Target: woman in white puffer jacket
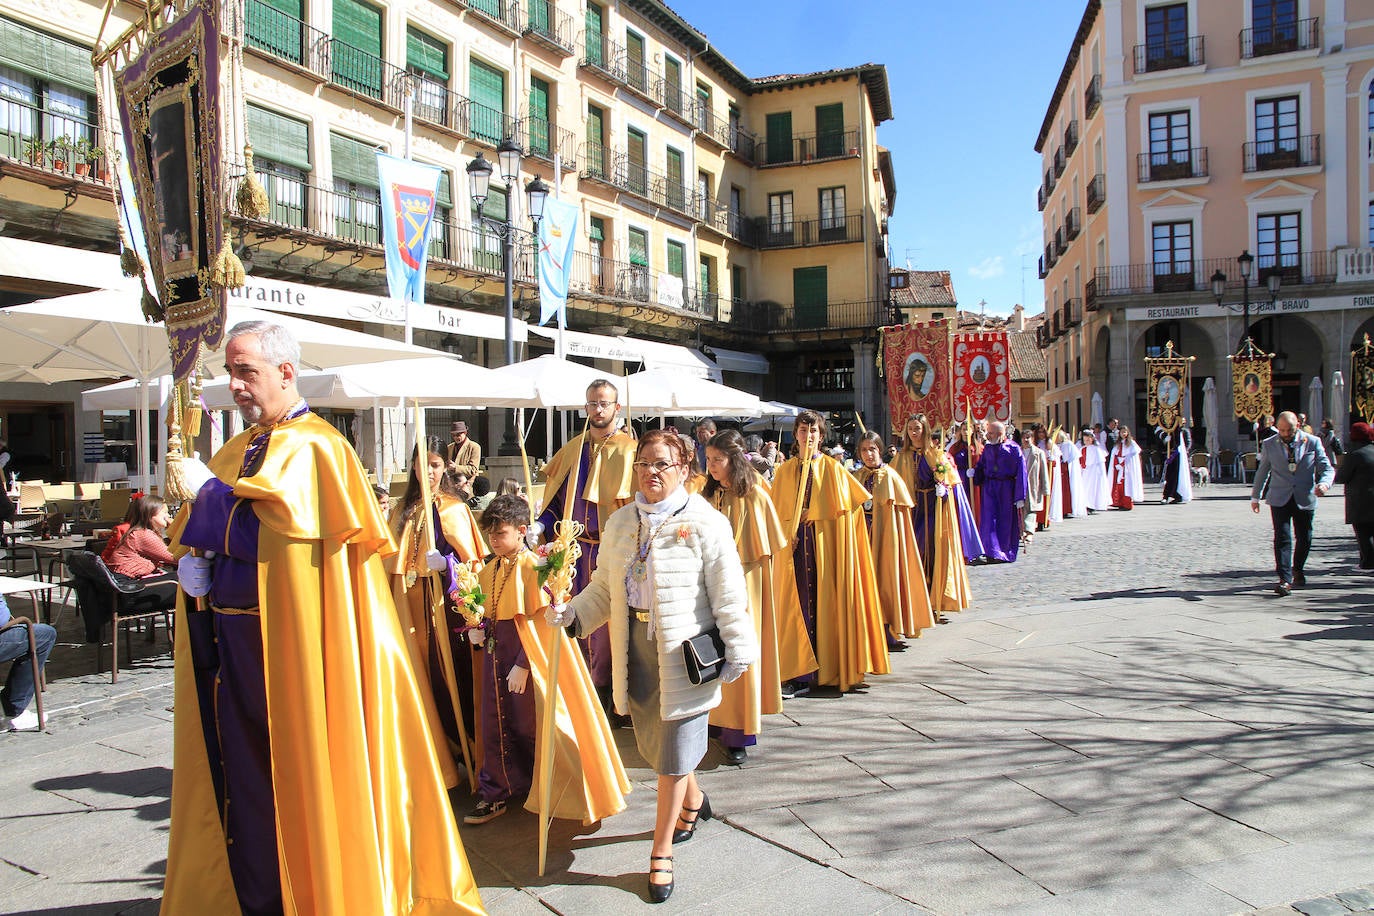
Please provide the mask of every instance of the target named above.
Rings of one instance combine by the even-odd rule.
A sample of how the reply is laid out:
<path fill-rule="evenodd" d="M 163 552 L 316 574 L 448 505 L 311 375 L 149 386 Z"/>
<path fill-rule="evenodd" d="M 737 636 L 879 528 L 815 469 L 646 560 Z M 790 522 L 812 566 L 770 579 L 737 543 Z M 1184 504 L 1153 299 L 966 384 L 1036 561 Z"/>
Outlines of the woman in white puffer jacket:
<path fill-rule="evenodd" d="M 692 685 L 684 665 L 682 643 L 717 626 L 726 650 L 721 681 L 732 682 L 757 660 L 758 646 L 748 609 L 745 580 L 729 521 L 698 495 L 688 493 L 684 486 L 692 461 L 681 438 L 672 429 L 649 431 L 638 443 L 635 466 L 639 488 L 635 503 L 614 512 L 602 532 L 598 565 L 586 586 L 567 606 L 550 608 L 548 621 L 554 626 L 574 624 L 578 633 L 589 633 L 609 621 L 614 706 L 632 717 L 638 750 L 658 775 L 657 815 L 649 874 L 649 896 L 654 903 L 667 900 L 674 886 L 671 864 L 672 843 L 690 839 L 698 823 L 711 817 L 710 803 L 693 774 L 707 747 L 707 715 L 720 701 L 719 682 Z"/>

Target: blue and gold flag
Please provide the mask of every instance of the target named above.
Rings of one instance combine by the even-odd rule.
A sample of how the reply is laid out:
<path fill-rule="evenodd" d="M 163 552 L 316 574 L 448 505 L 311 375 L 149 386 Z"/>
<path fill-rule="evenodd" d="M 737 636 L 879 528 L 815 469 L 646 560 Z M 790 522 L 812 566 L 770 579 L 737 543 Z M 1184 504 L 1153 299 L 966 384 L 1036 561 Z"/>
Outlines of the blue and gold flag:
<path fill-rule="evenodd" d="M 389 293 L 395 299 L 418 303 L 424 302 L 426 264 L 429 238 L 435 213 L 437 189 L 441 172 L 439 168 L 378 152 L 377 157 L 379 178 L 381 186 L 383 240 Z"/>

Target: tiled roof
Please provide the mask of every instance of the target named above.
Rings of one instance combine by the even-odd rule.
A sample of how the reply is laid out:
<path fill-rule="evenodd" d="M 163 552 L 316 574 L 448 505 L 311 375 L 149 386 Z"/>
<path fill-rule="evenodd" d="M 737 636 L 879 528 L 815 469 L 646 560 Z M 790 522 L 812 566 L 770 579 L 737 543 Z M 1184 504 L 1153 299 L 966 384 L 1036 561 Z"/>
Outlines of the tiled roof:
<path fill-rule="evenodd" d="M 952 288 L 951 275 L 949 271 L 933 271 L 894 269 L 890 273 L 909 275 L 908 288 L 892 290 L 893 302 L 900 306 L 936 307 L 957 305 L 957 299 Z"/>
<path fill-rule="evenodd" d="M 786 84 L 819 82 L 852 76 L 858 77 L 867 87 L 876 125 L 893 118 L 886 68 L 882 64 L 866 63 L 853 67 L 841 68 L 797 74 L 778 74 L 751 79 L 752 91 L 765 90 Z"/>
<path fill-rule="evenodd" d="M 1041 323 L 1039 320 L 1027 319 L 1025 331 L 1009 330 L 1009 338 L 1012 369 L 1012 381 L 1043 381 L 1046 375 L 1047 365 L 1045 357 L 1036 342 L 1035 328 Z M 1034 316 L 1039 319 L 1043 316 Z"/>

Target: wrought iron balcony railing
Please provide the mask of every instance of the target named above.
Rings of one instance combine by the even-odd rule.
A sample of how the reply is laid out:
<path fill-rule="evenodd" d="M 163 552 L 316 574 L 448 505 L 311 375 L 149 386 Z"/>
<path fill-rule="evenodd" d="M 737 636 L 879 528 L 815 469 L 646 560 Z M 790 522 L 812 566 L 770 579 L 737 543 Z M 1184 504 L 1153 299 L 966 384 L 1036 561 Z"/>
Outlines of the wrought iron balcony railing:
<path fill-rule="evenodd" d="M 1227 277 L 1228 296 L 1239 296 L 1243 282 L 1236 258 L 1176 259 L 1158 263 L 1122 265 L 1098 268 L 1086 288 L 1090 304 L 1107 297 L 1170 292 L 1205 292 L 1210 299 L 1212 275 L 1219 270 Z M 1285 285 L 1334 283 L 1337 279 L 1339 252 L 1310 251 L 1275 255 L 1256 255 L 1250 286 L 1252 302 L 1259 302 L 1268 295 L 1263 288 L 1269 273 L 1278 271 Z"/>
<path fill-rule="evenodd" d="M 526 0 L 527 12 L 522 32 L 524 36 L 561 55 L 568 56 L 574 54 L 577 48 L 574 35 L 573 21 L 570 14 L 560 11 L 552 0 Z"/>
<path fill-rule="evenodd" d="M 1136 75 L 1166 70 L 1197 66 L 1205 64 L 1204 37 L 1199 35 L 1172 37 L 1150 41 L 1134 46 L 1134 62 Z"/>
<path fill-rule="evenodd" d="M 322 78 L 330 77 L 330 36 L 325 32 L 310 26 L 301 20 L 279 10 L 263 0 L 245 0 L 245 42 L 248 47 L 257 49 L 283 61 L 305 69 Z"/>
<path fill-rule="evenodd" d="M 522 30 L 518 3 L 513 0 L 458 0 L 462 5 L 476 13 L 481 18 L 509 33 L 518 35 Z"/>
<path fill-rule="evenodd" d="M 1086 201 L 1088 213 L 1092 214 L 1097 212 L 1102 207 L 1106 200 L 1106 177 L 1104 173 L 1097 173 L 1089 183 L 1086 190 Z"/>
<path fill-rule="evenodd" d="M 1321 164 L 1321 135 L 1315 134 L 1283 139 L 1247 142 L 1243 144 L 1243 172 L 1249 173 L 1291 168 L 1317 166 Z"/>
<path fill-rule="evenodd" d="M 1069 122 L 1065 130 L 1063 144 L 1066 156 L 1071 155 L 1077 149 L 1079 142 L 1079 124 L 1076 119 Z"/>
<path fill-rule="evenodd" d="M 1208 177 L 1208 147 L 1196 147 L 1191 149 L 1152 153 L 1138 153 L 1138 179 L 1141 183 Z"/>
<path fill-rule="evenodd" d="M 863 213 L 856 212 L 820 218 L 795 219 L 787 221 L 760 217 L 754 221 L 754 236 L 760 249 L 772 249 L 858 242 L 863 240 Z"/>
<path fill-rule="evenodd" d="M 1240 52 L 1242 60 L 1303 50 L 1309 50 L 1319 47 L 1319 20 L 1314 18 L 1284 23 L 1274 23 L 1242 30 L 1240 34 Z"/>
<path fill-rule="evenodd" d="M 802 164 L 848 157 L 857 157 L 859 153 L 859 131 L 856 126 L 841 130 L 829 131 L 806 135 L 794 135 L 788 140 L 765 140 L 758 145 L 757 152 L 762 154 L 755 163 L 761 167 Z"/>
<path fill-rule="evenodd" d="M 1081 232 L 1082 227 L 1081 212 L 1078 207 L 1073 207 L 1066 215 L 1065 219 L 1064 230 L 1066 240 L 1072 240 L 1077 238 Z"/>
<path fill-rule="evenodd" d="M 1102 98 L 1102 78 L 1101 74 L 1095 74 L 1090 80 L 1085 90 L 1085 117 L 1090 118 L 1096 113 L 1100 106 Z"/>
<path fill-rule="evenodd" d="M 109 164 L 105 146 L 110 141 L 92 121 L 63 114 L 46 107 L 0 96 L 0 157 L 11 159 L 57 175 L 69 175 L 81 180 L 103 185 L 110 184 Z"/>

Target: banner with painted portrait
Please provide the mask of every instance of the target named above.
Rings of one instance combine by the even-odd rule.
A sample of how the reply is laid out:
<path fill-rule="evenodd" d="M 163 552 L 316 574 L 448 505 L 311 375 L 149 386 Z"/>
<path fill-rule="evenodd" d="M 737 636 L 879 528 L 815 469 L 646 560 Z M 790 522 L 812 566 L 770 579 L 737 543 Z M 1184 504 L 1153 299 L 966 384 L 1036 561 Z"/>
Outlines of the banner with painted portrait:
<path fill-rule="evenodd" d="M 1009 339 L 1006 331 L 996 331 L 954 335 L 952 348 L 953 394 L 953 418 L 963 422 L 970 411 L 974 419 L 1010 419 L 1010 379 Z"/>
<path fill-rule="evenodd" d="M 217 348 L 224 332 L 225 289 L 212 281 L 214 266 L 223 246 L 222 199 L 223 192 L 219 68 L 220 49 L 219 4 L 213 0 L 192 0 L 178 4 L 166 25 L 145 34 L 145 40 L 113 75 L 133 189 L 138 200 L 154 291 L 166 318 L 174 377 L 185 379 L 197 365 L 202 347 Z"/>
<path fill-rule="evenodd" d="M 1146 360 L 1149 378 L 1148 395 L 1148 423 L 1168 433 L 1174 432 L 1184 423 L 1186 398 L 1189 393 L 1189 368 L 1192 361 L 1187 358 L 1167 357 Z"/>
<path fill-rule="evenodd" d="M 953 418 L 953 384 L 951 368 L 951 323 L 948 319 L 926 323 L 915 323 L 883 328 L 881 339 L 882 370 L 887 380 L 890 411 L 894 428 L 903 428 L 906 418 L 924 412 L 936 428 L 949 428 Z"/>
<path fill-rule="evenodd" d="M 1232 363 L 1232 376 L 1234 416 L 1253 424 L 1271 412 L 1273 400 L 1272 377 L 1272 364 L 1268 354 L 1233 356 Z"/>

